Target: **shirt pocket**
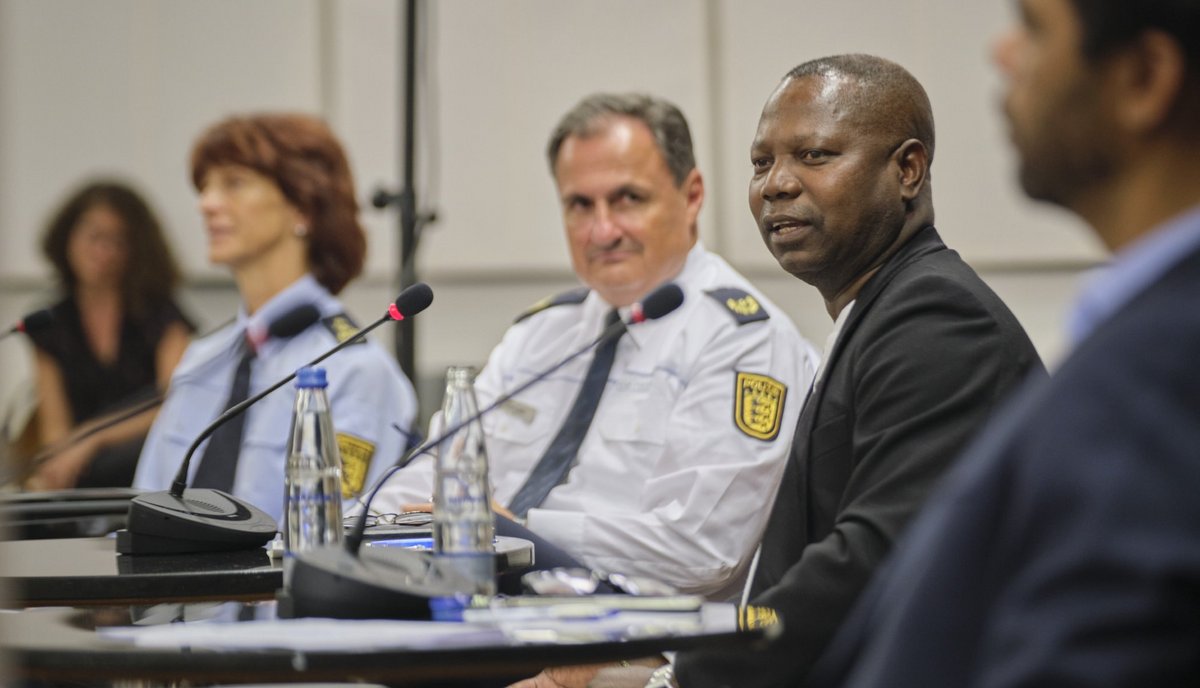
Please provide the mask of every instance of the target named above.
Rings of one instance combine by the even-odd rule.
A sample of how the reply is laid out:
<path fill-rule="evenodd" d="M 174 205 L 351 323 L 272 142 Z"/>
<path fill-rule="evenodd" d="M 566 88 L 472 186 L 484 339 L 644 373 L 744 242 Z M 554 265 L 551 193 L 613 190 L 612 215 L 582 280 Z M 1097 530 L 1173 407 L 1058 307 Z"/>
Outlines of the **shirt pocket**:
<path fill-rule="evenodd" d="M 166 429 L 162 435 L 162 439 L 168 450 L 164 454 L 168 452 L 172 456 L 177 456 L 182 459 L 187 449 L 195 439 L 198 433 L 191 433 L 177 427 Z M 193 456 L 193 462 L 198 460 L 200 454 L 202 454 L 202 449 L 197 449 L 197 456 Z"/>
<path fill-rule="evenodd" d="M 282 475 L 287 445 L 291 435 L 291 417 L 292 413 L 290 404 L 279 402 L 270 405 L 265 398 L 260 404 L 246 410 L 241 444 L 243 449 L 265 454 L 278 456 L 280 475 Z"/>
<path fill-rule="evenodd" d="M 486 434 L 489 441 L 493 438 L 497 441 L 516 446 L 528 446 L 549 435 L 553 435 L 559 429 L 554 424 L 553 414 L 543 398 L 532 402 L 523 399 L 507 401 L 489 413 L 485 423 Z"/>
<path fill-rule="evenodd" d="M 190 379 L 181 384 L 173 382 L 171 394 L 163 411 L 156 421 L 162 428 L 162 440 L 168 451 L 182 459 L 186 451 L 207 426 L 220 415 L 229 390 L 208 380 Z M 199 460 L 207 443 L 207 438 L 197 450 L 192 463 Z"/>
<path fill-rule="evenodd" d="M 669 419 L 673 404 L 673 397 L 665 390 L 657 390 L 655 382 L 638 387 L 626 389 L 616 388 L 607 390 L 601 404 L 601 408 L 593 422 L 593 430 L 607 441 L 623 443 L 638 443 L 659 446 L 666 444 Z"/>

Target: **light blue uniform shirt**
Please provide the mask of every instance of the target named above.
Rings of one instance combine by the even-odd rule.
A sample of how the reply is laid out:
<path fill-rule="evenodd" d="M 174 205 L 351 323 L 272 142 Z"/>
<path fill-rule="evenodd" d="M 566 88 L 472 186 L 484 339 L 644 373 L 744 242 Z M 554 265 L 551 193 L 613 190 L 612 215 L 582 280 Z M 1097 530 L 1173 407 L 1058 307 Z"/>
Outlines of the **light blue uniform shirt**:
<path fill-rule="evenodd" d="M 134 481 L 135 488 L 168 489 L 191 443 L 205 427 L 225 409 L 246 330 L 261 331 L 286 312 L 305 304 L 315 304 L 323 319 L 343 312 L 341 303 L 308 274 L 271 299 L 251 317 L 240 308 L 236 322 L 190 344 L 172 377 L 168 396 L 144 444 Z M 326 369 L 332 418 L 343 459 L 343 490 L 358 493 L 401 456 L 406 446 L 406 437 L 391 425 L 409 430 L 417 413 L 414 389 L 393 358 L 375 343 L 363 342 L 350 345 L 319 364 Z M 288 383 L 245 411 L 246 420 L 232 493 L 262 509 L 279 521 L 283 510 L 285 454 L 295 393 L 294 385 Z M 263 390 L 336 345 L 338 340 L 325 322 L 318 322 L 291 339 L 269 339 L 259 347 L 251 372 L 250 395 Z M 189 483 L 202 459 L 207 440 L 195 451 L 189 471 Z M 353 500 L 349 498 L 344 506 L 349 509 Z"/>
<path fill-rule="evenodd" d="M 1089 277 L 1078 301 L 1070 314 L 1068 327 L 1072 342 L 1076 345 L 1083 340 L 1101 323 L 1114 314 L 1152 283 L 1156 281 L 1200 245 L 1200 205 L 1166 222 L 1114 256 L 1112 262 Z"/>

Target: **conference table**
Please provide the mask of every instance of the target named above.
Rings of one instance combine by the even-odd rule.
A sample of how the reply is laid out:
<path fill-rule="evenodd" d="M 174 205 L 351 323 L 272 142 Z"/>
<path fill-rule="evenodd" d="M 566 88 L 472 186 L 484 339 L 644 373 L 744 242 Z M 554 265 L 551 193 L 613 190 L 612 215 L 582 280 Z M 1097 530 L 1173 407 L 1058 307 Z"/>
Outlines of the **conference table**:
<path fill-rule="evenodd" d="M 496 622 L 360 621 L 273 618 L 275 602 L 152 605 L 131 607 L 40 608 L 0 612 L 0 629 L 11 670 L 19 678 L 47 681 L 124 681 L 218 683 L 368 681 L 399 685 L 498 685 L 554 665 L 613 661 L 653 655 L 663 651 L 752 645 L 763 642 L 770 630 L 737 631 L 732 604 L 707 604 L 693 612 L 621 612 L 584 619 L 569 615 Z"/>
<path fill-rule="evenodd" d="M 79 606 L 103 604 L 144 604 L 204 600 L 247 601 L 271 599 L 283 583 L 283 559 L 272 557 L 262 548 L 227 552 L 159 555 L 117 555 L 114 536 L 101 537 L 0 541 L 0 556 L 10 599 L 18 606 Z M 527 567 L 533 563 L 533 546 L 528 541 L 510 537 L 496 537 L 497 570 L 511 570 Z M 429 528 L 402 526 L 381 526 L 368 530 L 366 543 L 406 537 L 416 541 L 428 538 Z"/>
<path fill-rule="evenodd" d="M 16 678 L 50 682 L 244 683 L 381 682 L 391 685 L 458 686 L 503 685 L 552 665 L 604 662 L 654 655 L 668 650 L 758 645 L 779 628 L 738 630 L 734 605 L 708 604 L 691 595 L 643 598 L 623 595 L 573 598 L 501 598 L 488 607 L 470 610 L 468 621 L 339 620 L 311 618 L 281 618 L 275 596 L 283 584 L 283 561 L 262 548 L 222 553 L 155 555 L 117 555 L 115 536 L 2 541 L 0 553 L 10 609 L 0 609 L 0 643 L 9 670 Z M 496 536 L 497 570 L 516 570 L 533 564 L 535 546 L 521 538 Z M 395 546 L 395 540 L 428 541 L 428 526 L 381 525 L 368 529 L 366 545 Z"/>

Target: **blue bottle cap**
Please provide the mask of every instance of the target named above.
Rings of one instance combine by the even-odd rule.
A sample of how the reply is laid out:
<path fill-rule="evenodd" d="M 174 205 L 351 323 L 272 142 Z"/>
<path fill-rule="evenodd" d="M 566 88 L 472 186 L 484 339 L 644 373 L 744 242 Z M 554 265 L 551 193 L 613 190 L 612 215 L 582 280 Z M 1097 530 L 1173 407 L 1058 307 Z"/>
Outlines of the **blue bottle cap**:
<path fill-rule="evenodd" d="M 463 609 L 468 605 L 468 599 L 464 596 L 453 595 L 455 596 L 432 597 L 429 601 L 432 621 L 463 621 Z"/>
<path fill-rule="evenodd" d="M 327 387 L 326 370 L 321 367 L 303 367 L 298 370 L 297 375 L 296 388 L 323 388 Z"/>

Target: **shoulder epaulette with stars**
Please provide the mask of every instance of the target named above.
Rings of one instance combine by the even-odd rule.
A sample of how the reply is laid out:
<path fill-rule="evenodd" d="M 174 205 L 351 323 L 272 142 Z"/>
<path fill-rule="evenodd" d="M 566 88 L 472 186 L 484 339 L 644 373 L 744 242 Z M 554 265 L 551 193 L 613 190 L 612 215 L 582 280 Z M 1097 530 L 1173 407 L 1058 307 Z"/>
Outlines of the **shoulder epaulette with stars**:
<path fill-rule="evenodd" d="M 339 343 L 346 341 L 359 332 L 359 328 L 355 322 L 345 313 L 338 313 L 321 319 L 321 323 L 325 326 Z M 362 337 L 354 344 L 362 344 L 367 342 L 367 337 Z"/>
<path fill-rule="evenodd" d="M 514 324 L 518 323 L 527 318 L 547 309 L 558 306 L 567 305 L 577 305 L 583 303 L 590 291 L 588 287 L 580 287 L 557 295 L 543 299 L 524 311 L 514 320 Z"/>
<path fill-rule="evenodd" d="M 769 314 L 754 296 L 743 290 L 735 288 L 719 288 L 705 291 L 705 293 L 719 303 L 732 315 L 739 325 L 744 325 L 748 323 L 769 319 Z"/>

